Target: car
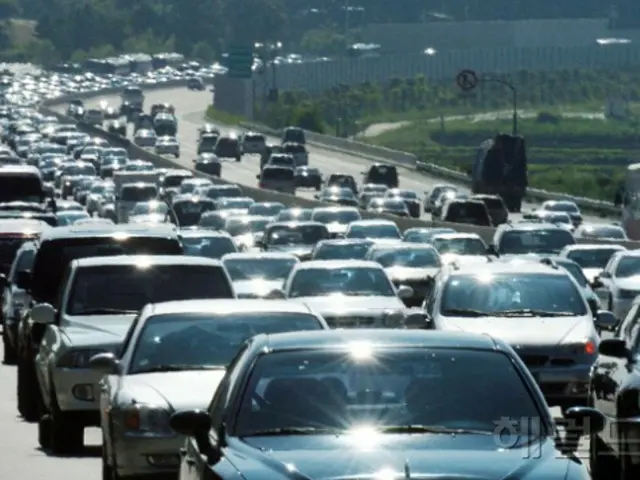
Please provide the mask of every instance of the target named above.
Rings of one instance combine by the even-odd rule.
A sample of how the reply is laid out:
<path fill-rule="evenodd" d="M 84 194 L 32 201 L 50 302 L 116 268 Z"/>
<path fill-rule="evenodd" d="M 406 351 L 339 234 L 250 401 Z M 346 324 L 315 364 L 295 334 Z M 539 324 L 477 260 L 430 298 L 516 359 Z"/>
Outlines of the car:
<path fill-rule="evenodd" d="M 402 235 L 397 225 L 393 221 L 380 219 L 365 219 L 356 221 L 350 223 L 344 236 L 348 239 L 370 239 L 376 242 L 389 242 L 394 243 L 402 240 Z"/>
<path fill-rule="evenodd" d="M 161 185 L 161 190 L 160 194 L 163 199 L 169 201 L 177 194 L 183 181 L 194 178 L 193 172 L 181 169 L 170 169 L 162 176 Z"/>
<path fill-rule="evenodd" d="M 251 197 L 222 197 L 215 200 L 215 208 L 218 210 L 246 210 L 247 214 L 249 213 L 249 209 L 256 203 Z"/>
<path fill-rule="evenodd" d="M 170 213 L 171 209 L 169 205 L 163 201 L 157 200 L 150 200 L 152 201 L 136 202 L 128 214 L 128 223 L 166 223 L 170 218 Z"/>
<path fill-rule="evenodd" d="M 299 261 L 297 257 L 291 254 L 275 252 L 257 252 L 255 253 L 230 253 L 223 256 L 222 261 L 234 284 L 234 288 L 239 298 L 266 298 L 273 290 L 282 288 L 291 271 Z"/>
<path fill-rule="evenodd" d="M 140 147 L 147 147 L 154 148 L 157 140 L 157 135 L 153 130 L 149 129 L 140 129 L 135 132 L 133 140 L 134 144 Z"/>
<path fill-rule="evenodd" d="M 595 362 L 600 338 L 597 329 L 608 330 L 618 325 L 612 312 L 600 311 L 594 314 L 581 288 L 566 270 L 553 263 L 536 262 L 514 258 L 480 265 L 452 265 L 443 267 L 435 277 L 422 308 L 431 328 L 438 330 L 459 330 L 478 333 L 485 333 L 504 340 L 513 346 L 539 383 L 550 406 L 559 406 L 563 412 L 574 406 L 589 405 L 589 373 Z"/>
<path fill-rule="evenodd" d="M 295 172 L 294 168 L 288 167 L 266 165 L 256 176 L 259 188 L 265 190 L 270 190 L 291 195 L 295 195 L 296 193 L 297 183 L 295 177 Z"/>
<path fill-rule="evenodd" d="M 581 224 L 583 219 L 582 214 L 579 208 L 575 202 L 566 200 L 547 200 L 541 205 L 541 209 L 544 210 L 554 212 L 562 212 L 567 213 L 570 217 L 574 226 L 577 227 Z"/>
<path fill-rule="evenodd" d="M 218 231 L 223 229 L 228 219 L 232 217 L 242 216 L 246 216 L 246 211 L 224 210 L 226 211 L 209 211 L 202 214 L 197 228 L 199 230 Z M 234 242 L 233 237 L 230 241 Z"/>
<path fill-rule="evenodd" d="M 199 196 L 200 196 L 216 200 L 224 198 L 237 198 L 245 196 L 240 186 L 233 184 L 219 184 L 215 185 L 211 184 L 207 184 L 197 188 Z"/>
<path fill-rule="evenodd" d="M 358 199 L 350 188 L 332 186 L 324 189 L 318 194 L 314 195 L 314 198 L 319 201 L 327 203 L 331 203 L 344 206 L 358 207 Z"/>
<path fill-rule="evenodd" d="M 230 158 L 235 160 L 236 162 L 240 162 L 242 157 L 242 150 L 241 145 L 239 139 L 235 136 L 220 136 L 217 141 L 213 152 L 217 157 L 221 159 Z"/>
<path fill-rule="evenodd" d="M 386 185 L 370 184 L 366 184 L 362 186 L 362 187 L 358 196 L 358 200 L 359 208 L 366 209 L 372 199 L 380 197 L 384 197 L 384 195 L 388 188 Z"/>
<path fill-rule="evenodd" d="M 256 242 L 262 240 L 266 226 L 273 221 L 271 217 L 259 216 L 247 214 L 231 215 L 227 217 L 222 228 L 232 237 L 237 246 L 240 251 L 250 251 L 256 248 Z"/>
<path fill-rule="evenodd" d="M 452 223 L 461 223 L 489 227 L 493 226 L 489 212 L 484 202 L 479 200 L 463 199 L 452 199 L 445 203 L 442 209 L 440 221 Z"/>
<path fill-rule="evenodd" d="M 583 270 L 585 276 L 592 282 L 605 268 L 614 253 L 625 251 L 627 250 L 624 246 L 612 244 L 584 244 L 569 245 L 565 246 L 559 254 L 560 257 L 564 257 L 577 263 Z"/>
<path fill-rule="evenodd" d="M 384 198 L 391 199 L 400 200 L 404 202 L 411 218 L 420 218 L 420 210 L 421 202 L 417 193 L 411 190 L 396 188 L 391 188 L 384 193 Z"/>
<path fill-rule="evenodd" d="M 321 190 L 323 183 L 323 179 L 322 174 L 318 168 L 305 166 L 295 168 L 294 177 L 295 183 L 298 188 L 313 188 L 317 191 Z"/>
<path fill-rule="evenodd" d="M 486 336 L 455 332 L 434 332 L 410 330 L 357 329 L 258 335 L 247 342 L 235 356 L 206 410 L 193 408 L 174 413 L 169 422 L 173 431 L 186 438 L 178 479 L 289 478 L 294 475 L 301 478 L 431 478 L 436 471 L 439 478 L 507 478 L 515 472 L 539 472 L 540 478 L 589 479 L 587 468 L 559 436 L 555 422 L 534 379 L 508 343 Z M 601 433 L 605 422 L 602 412 L 586 406 L 567 411 L 573 437 Z M 513 436 L 496 433 L 504 425 Z M 535 443 L 536 455 L 532 459 L 531 446 Z M 323 455 L 331 451 L 330 461 Z"/>
<path fill-rule="evenodd" d="M 15 287 L 29 292 L 32 302 L 20 318 L 17 327 L 17 401 L 18 411 L 26 421 L 33 422 L 41 419 L 41 398 L 36 376 L 35 359 L 44 333 L 43 329 L 34 325 L 32 314 L 35 307 L 45 305 L 56 310 L 60 310 L 60 301 L 59 290 L 71 261 L 79 258 L 143 253 L 165 255 L 183 255 L 183 248 L 174 228 L 166 226 L 108 225 L 99 225 L 59 227 L 47 230 L 35 242 L 37 249 L 31 269 L 18 271 L 15 278 Z"/>
<path fill-rule="evenodd" d="M 96 355 L 90 361 L 90 365 L 98 375 L 106 375 L 100 397 L 100 420 L 103 436 L 103 471 L 118 478 L 145 475 L 153 476 L 177 472 L 179 466 L 174 462 L 155 465 L 146 460 L 150 457 L 172 457 L 184 443 L 184 439 L 170 431 L 168 420 L 171 414 L 184 408 L 207 408 L 211 395 L 225 375 L 225 369 L 248 338 L 257 334 L 310 330 L 327 330 L 328 326 L 322 318 L 304 305 L 284 301 L 236 300 L 186 300 L 150 304 L 144 307 L 133 324 L 118 354 L 109 352 Z M 146 420 L 136 423 L 143 415 Z"/>
<path fill-rule="evenodd" d="M 256 132 L 247 132 L 242 135 L 242 150 L 243 154 L 256 154 L 261 155 L 264 151 L 266 147 L 266 140 L 264 135 Z"/>
<path fill-rule="evenodd" d="M 539 254 L 546 255 L 557 255 L 568 245 L 574 245 L 576 241 L 571 233 L 566 229 L 555 225 L 525 222 L 520 223 L 504 224 L 497 227 L 493 237 L 492 242 L 489 246 L 490 253 L 502 256 L 507 255 Z"/>
<path fill-rule="evenodd" d="M 303 221 L 307 221 L 311 220 L 313 209 L 309 208 L 304 208 L 295 207 L 291 208 L 287 208 L 283 210 L 276 216 L 275 221 L 276 222 Z"/>
<path fill-rule="evenodd" d="M 457 233 L 456 229 L 450 228 L 442 228 L 420 227 L 413 227 L 404 231 L 403 236 L 403 241 L 410 243 L 431 243 L 433 237 L 440 234 Z"/>
<path fill-rule="evenodd" d="M 322 240 L 317 242 L 311 254 L 311 260 L 363 260 L 366 256 L 370 248 L 375 243 L 371 240 L 365 239 L 347 239 L 342 238 L 338 239 Z"/>
<path fill-rule="evenodd" d="M 161 136 L 157 138 L 154 148 L 157 155 L 172 155 L 176 158 L 180 158 L 180 145 L 178 141 L 175 137 L 169 136 Z"/>
<path fill-rule="evenodd" d="M 620 251 L 613 254 L 610 258 L 604 269 L 594 278 L 591 284 L 601 301 L 609 310 L 613 312 L 618 319 L 625 319 L 633 301 L 640 293 L 640 250 L 631 250 L 629 251 Z"/>
<path fill-rule="evenodd" d="M 204 91 L 206 88 L 203 80 L 199 77 L 191 77 L 187 79 L 187 88 L 190 90 L 200 91 Z"/>
<path fill-rule="evenodd" d="M 180 184 L 176 193 L 178 195 L 192 194 L 200 196 L 204 196 L 200 193 L 205 189 L 213 186 L 213 182 L 210 179 L 197 177 L 192 178 L 184 179 Z M 211 197 L 207 195 L 208 198 L 212 198 Z"/>
<path fill-rule="evenodd" d="M 146 305 L 170 300 L 236 298 L 232 284 L 220 262 L 207 259 L 178 256 L 123 255 L 110 257 L 90 257 L 71 261 L 61 288 L 60 303 L 58 310 L 47 304 L 36 305 L 31 312 L 33 321 L 44 329 L 43 336 L 35 361 L 43 412 L 38 425 L 39 445 L 55 454 L 76 454 L 82 451 L 84 427 L 100 425 L 100 375 L 88 370 L 91 357 L 102 352 L 116 352 L 139 311 Z M 182 278 L 178 283 L 171 278 Z"/>
<path fill-rule="evenodd" d="M 219 135 L 212 133 L 203 133 L 200 137 L 198 143 L 197 150 L 197 154 L 200 155 L 205 153 L 214 154 L 215 150 L 215 146 L 218 140 Z"/>
<path fill-rule="evenodd" d="M 188 195 L 175 195 L 172 200 L 171 205 L 171 211 L 172 221 L 178 226 L 182 228 L 196 226 L 204 212 L 216 210 L 216 205 L 215 201 L 209 198 L 190 194 Z"/>
<path fill-rule="evenodd" d="M 179 234 L 186 254 L 197 257 L 205 257 L 219 260 L 226 254 L 238 252 L 238 249 L 232 238 L 228 233 L 220 231 L 214 231 L 198 227 L 179 230 Z"/>
<path fill-rule="evenodd" d="M 627 241 L 629 240 L 623 227 L 615 224 L 605 224 L 583 223 L 575 229 L 573 234 L 575 238 L 607 239 L 612 240 Z"/>
<path fill-rule="evenodd" d="M 290 222 L 273 222 L 267 226 L 262 239 L 255 245 L 264 251 L 289 253 L 294 255 L 303 260 L 309 259 L 315 245 L 319 241 L 330 238 L 330 234 L 326 226 L 322 223 L 314 221 L 294 221 Z"/>
<path fill-rule="evenodd" d="M 351 189 L 354 194 L 358 195 L 358 190 L 357 183 L 353 176 L 348 174 L 340 173 L 332 173 L 328 178 L 326 182 L 326 187 L 334 187 L 347 188 Z"/>
<path fill-rule="evenodd" d="M 362 219 L 360 212 L 356 207 L 318 207 L 313 209 L 311 220 L 323 223 L 325 224 L 332 238 L 343 237 L 348 227 L 351 222 L 358 221 Z"/>
<path fill-rule="evenodd" d="M 509 212 L 502 198 L 498 195 L 478 194 L 470 196 L 470 200 L 477 200 L 482 201 L 485 205 L 489 214 L 491 221 L 494 226 L 500 225 L 507 222 L 509 218 Z"/>
<path fill-rule="evenodd" d="M 91 218 L 88 212 L 84 211 L 63 210 L 56 213 L 57 221 L 59 226 L 65 226 L 72 225 L 79 220 Z"/>
<path fill-rule="evenodd" d="M 457 261 L 485 263 L 494 259 L 489 254 L 488 247 L 479 235 L 475 233 L 451 233 L 437 234 L 432 237 L 430 242 L 433 246 L 440 254 L 444 263 L 449 263 Z"/>
<path fill-rule="evenodd" d="M 402 299 L 407 307 L 420 307 L 423 303 L 427 292 L 435 276 L 442 266 L 443 262 L 437 249 L 432 246 L 407 243 L 402 242 L 395 245 L 372 245 L 366 255 L 364 259 L 376 262 L 382 266 L 388 276 L 397 288 L 406 285 L 412 288 L 413 294 Z"/>
<path fill-rule="evenodd" d="M 286 126 L 282 131 L 281 144 L 294 143 L 302 145 L 306 145 L 306 137 L 305 132 L 302 128 L 293 126 Z"/>
<path fill-rule="evenodd" d="M 389 188 L 399 188 L 399 176 L 395 165 L 379 163 L 371 165 L 364 175 L 363 184 L 376 184 L 383 185 Z"/>
<path fill-rule="evenodd" d="M 255 216 L 269 217 L 273 217 L 277 216 L 279 212 L 285 209 L 285 205 L 280 202 L 273 202 L 270 201 L 266 202 L 261 202 L 253 203 L 249 208 L 248 214 Z"/>
<path fill-rule="evenodd" d="M 381 265 L 376 262 L 364 260 L 312 260 L 295 265 L 281 292 L 275 291 L 270 295 L 276 298 L 279 296 L 308 304 L 318 311 L 327 321 L 332 328 L 358 328 L 375 327 L 395 328 L 403 326 L 406 315 L 405 306 L 402 300 L 413 296 L 413 289 L 407 286 L 395 287 Z"/>
<path fill-rule="evenodd" d="M 383 214 L 392 215 L 405 218 L 410 218 L 410 213 L 403 199 L 394 198 L 374 197 L 370 201 L 366 207 L 366 211 L 372 214 Z"/>
<path fill-rule="evenodd" d="M 454 193 L 458 192 L 458 188 L 452 185 L 446 184 L 436 184 L 430 192 L 425 192 L 423 203 L 423 211 L 426 213 L 433 213 L 434 211 L 436 201 L 438 200 L 443 193 L 450 191 Z"/>

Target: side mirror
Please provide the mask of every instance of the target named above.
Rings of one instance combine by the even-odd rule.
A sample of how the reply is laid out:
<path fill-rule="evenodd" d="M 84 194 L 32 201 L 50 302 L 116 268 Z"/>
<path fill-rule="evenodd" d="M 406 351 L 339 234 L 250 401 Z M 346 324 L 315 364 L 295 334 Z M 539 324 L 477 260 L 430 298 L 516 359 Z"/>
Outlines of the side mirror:
<path fill-rule="evenodd" d="M 112 375 L 120 373 L 120 362 L 113 353 L 108 352 L 99 354 L 92 357 L 89 362 L 89 366 L 91 369 L 106 375 Z"/>
<path fill-rule="evenodd" d="M 631 357 L 630 352 L 627 348 L 626 343 L 624 340 L 617 338 L 613 338 L 609 339 L 605 339 L 600 342 L 598 350 L 599 354 L 615 358 L 626 359 L 630 359 Z"/>
<path fill-rule="evenodd" d="M 567 409 L 564 415 L 564 419 L 568 422 L 567 429 L 567 433 L 575 435 L 584 436 L 593 435 L 601 432 L 604 430 L 606 421 L 605 416 L 598 410 L 588 407 L 577 406 Z"/>
<path fill-rule="evenodd" d="M 413 288 L 406 285 L 402 285 L 398 287 L 397 293 L 398 297 L 402 299 L 406 299 L 410 298 L 414 295 L 414 291 Z"/>
<path fill-rule="evenodd" d="M 29 290 L 31 283 L 31 272 L 28 270 L 23 270 L 16 273 L 15 285 L 20 289 L 25 290 Z"/>
<path fill-rule="evenodd" d="M 54 323 L 56 314 L 56 310 L 51 305 L 46 303 L 42 303 L 34 306 L 31 310 L 31 317 L 34 323 L 46 325 Z"/>
<path fill-rule="evenodd" d="M 612 312 L 604 310 L 597 312 L 594 322 L 594 325 L 598 328 L 604 330 L 614 330 L 618 324 L 618 320 Z"/>
<path fill-rule="evenodd" d="M 217 446 L 212 445 L 209 439 L 209 433 L 212 427 L 212 419 L 208 412 L 204 410 L 188 410 L 178 412 L 172 415 L 170 419 L 170 427 L 177 433 L 184 436 L 193 437 L 196 441 L 200 453 L 210 456 L 209 463 L 217 463 L 221 457 L 221 453 Z"/>
<path fill-rule="evenodd" d="M 600 278 L 596 277 L 591 283 L 590 281 L 590 285 L 592 289 L 598 289 L 603 287 L 604 285 Z"/>
<path fill-rule="evenodd" d="M 494 245 L 492 244 L 493 245 L 489 245 L 486 250 L 487 255 L 499 256 L 499 255 Z"/>
<path fill-rule="evenodd" d="M 406 329 L 421 329 L 425 330 L 427 329 L 431 329 L 433 325 L 431 319 L 426 312 L 416 312 L 410 313 L 405 317 L 404 325 Z"/>
<path fill-rule="evenodd" d="M 268 299 L 275 299 L 273 300 L 280 299 L 284 299 L 286 298 L 286 294 L 282 290 L 278 289 L 275 289 L 271 291 L 263 298 Z"/>

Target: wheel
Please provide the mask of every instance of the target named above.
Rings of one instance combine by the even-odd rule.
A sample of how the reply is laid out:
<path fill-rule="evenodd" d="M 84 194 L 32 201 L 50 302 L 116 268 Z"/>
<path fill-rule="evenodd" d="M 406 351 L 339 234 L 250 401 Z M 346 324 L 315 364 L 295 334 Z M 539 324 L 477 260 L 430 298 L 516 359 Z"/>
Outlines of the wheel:
<path fill-rule="evenodd" d="M 18 410 L 26 422 L 35 422 L 40 420 L 42 399 L 37 382 L 34 365 L 22 359 L 18 361 L 17 376 L 17 396 Z"/>
<path fill-rule="evenodd" d="M 322 185 L 321 184 L 317 184 L 315 187 L 316 192 L 317 191 L 320 191 L 322 187 Z"/>
<path fill-rule="evenodd" d="M 17 353 L 15 349 L 11 344 L 8 338 L 6 331 L 7 327 L 5 325 L 3 328 L 3 343 L 4 347 L 3 352 L 4 355 L 3 360 L 4 365 L 16 365 L 17 361 Z"/>
<path fill-rule="evenodd" d="M 52 452 L 57 455 L 71 455 L 81 453 L 84 447 L 84 425 L 77 422 L 75 415 L 60 411 L 56 401 L 55 393 L 51 392 L 51 399 L 52 404 L 50 417 L 51 421 L 49 447 Z"/>
<path fill-rule="evenodd" d="M 38 440 L 39 444 L 42 449 L 47 450 L 50 448 L 52 420 L 50 415 L 46 414 L 41 417 L 38 424 Z"/>

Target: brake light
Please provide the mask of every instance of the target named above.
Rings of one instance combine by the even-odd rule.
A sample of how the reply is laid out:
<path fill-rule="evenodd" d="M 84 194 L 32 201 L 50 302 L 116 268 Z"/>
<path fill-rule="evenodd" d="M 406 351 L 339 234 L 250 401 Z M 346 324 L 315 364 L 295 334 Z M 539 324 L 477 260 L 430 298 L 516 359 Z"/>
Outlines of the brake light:
<path fill-rule="evenodd" d="M 592 355 L 596 353 L 596 347 L 593 341 L 587 341 L 584 346 L 585 352 L 587 354 Z"/>

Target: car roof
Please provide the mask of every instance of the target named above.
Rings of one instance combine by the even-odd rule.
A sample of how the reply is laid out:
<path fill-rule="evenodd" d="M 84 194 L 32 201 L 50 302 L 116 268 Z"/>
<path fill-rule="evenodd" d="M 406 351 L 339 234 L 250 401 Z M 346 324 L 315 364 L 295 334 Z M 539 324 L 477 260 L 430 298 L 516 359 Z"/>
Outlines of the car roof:
<path fill-rule="evenodd" d="M 379 225 L 383 224 L 386 225 L 393 225 L 397 227 L 397 225 L 394 221 L 386 219 L 362 219 L 350 223 L 349 227 L 356 226 Z"/>
<path fill-rule="evenodd" d="M 543 230 L 554 230 L 566 232 L 568 231 L 564 228 L 551 223 L 522 222 L 507 224 L 503 224 L 498 227 L 497 231 L 503 232 L 510 231 L 520 231 Z M 560 213 L 567 213 L 565 212 L 557 212 Z"/>
<path fill-rule="evenodd" d="M 30 218 L 0 218 L 0 234 L 9 233 L 38 233 L 52 228 L 44 221 Z"/>
<path fill-rule="evenodd" d="M 594 249 L 611 250 L 626 251 L 627 249 L 623 245 L 613 244 L 578 244 L 568 245 L 564 247 L 564 251 L 587 250 L 596 250 Z"/>
<path fill-rule="evenodd" d="M 469 232 L 457 232 L 455 233 L 438 233 L 432 237 L 433 240 L 438 239 L 448 240 L 463 239 L 482 239 L 478 234 Z"/>
<path fill-rule="evenodd" d="M 279 252 L 267 252 L 259 251 L 257 252 L 235 252 L 226 254 L 222 256 L 222 261 L 229 260 L 252 259 L 272 259 L 295 260 L 297 263 L 299 260 L 295 255 L 287 253 Z"/>
<path fill-rule="evenodd" d="M 370 329 L 345 329 L 343 330 L 313 331 L 309 332 L 302 331 L 268 335 L 263 334 L 255 337 L 255 341 L 265 346 L 271 351 L 281 351 L 307 349 L 320 350 L 336 348 L 348 348 L 352 344 L 370 343 L 373 348 L 391 348 L 395 347 L 418 348 L 427 348 L 434 347 L 463 349 L 500 350 L 504 343 L 487 335 L 474 334 L 465 332 L 436 330 Z"/>
<path fill-rule="evenodd" d="M 204 257 L 181 255 L 118 255 L 116 256 L 109 256 L 89 257 L 77 259 L 72 262 L 76 267 L 81 268 L 85 267 L 127 265 L 151 266 L 160 265 L 183 265 L 222 266 L 222 261 Z"/>
<path fill-rule="evenodd" d="M 74 225 L 52 228 L 44 231 L 41 237 L 42 241 L 54 240 L 68 238 L 116 237 L 120 236 L 129 237 L 142 237 L 147 236 L 172 238 L 177 236 L 177 231 L 173 225 L 167 224 L 97 224 Z"/>
<path fill-rule="evenodd" d="M 294 302 L 287 300 L 271 300 L 265 301 L 262 299 L 217 299 L 213 300 L 191 300 L 164 302 L 149 305 L 143 309 L 147 312 L 142 316 L 153 315 L 182 314 L 205 312 L 220 315 L 235 313 L 262 312 L 280 312 L 303 313 L 312 313 L 310 308 L 305 304 L 301 302 Z"/>
<path fill-rule="evenodd" d="M 231 237 L 228 233 L 224 231 L 203 229 L 194 229 L 189 228 L 185 229 L 180 229 L 178 232 L 179 237 L 188 238 L 227 238 L 231 239 Z"/>
<path fill-rule="evenodd" d="M 382 269 L 381 265 L 377 262 L 364 260 L 346 260 L 341 259 L 337 260 L 311 260 L 300 263 L 295 267 L 299 270 L 304 269 L 322 269 L 345 268 L 371 268 Z"/>
<path fill-rule="evenodd" d="M 307 220 L 297 221 L 293 220 L 293 221 L 274 222 L 268 225 L 268 228 L 271 229 L 277 227 L 287 227 L 308 226 L 320 226 L 326 228 L 325 224 L 320 222 Z"/>
<path fill-rule="evenodd" d="M 504 273 L 513 274 L 531 274 L 540 273 L 554 275 L 566 275 L 566 271 L 552 268 L 540 261 L 543 257 L 531 256 L 532 257 L 522 256 L 517 256 L 495 262 L 489 262 L 485 264 L 468 263 L 470 264 L 462 263 L 454 267 L 450 272 L 453 275 L 467 275 L 471 274 L 475 275 L 490 274 L 500 274 Z"/>

